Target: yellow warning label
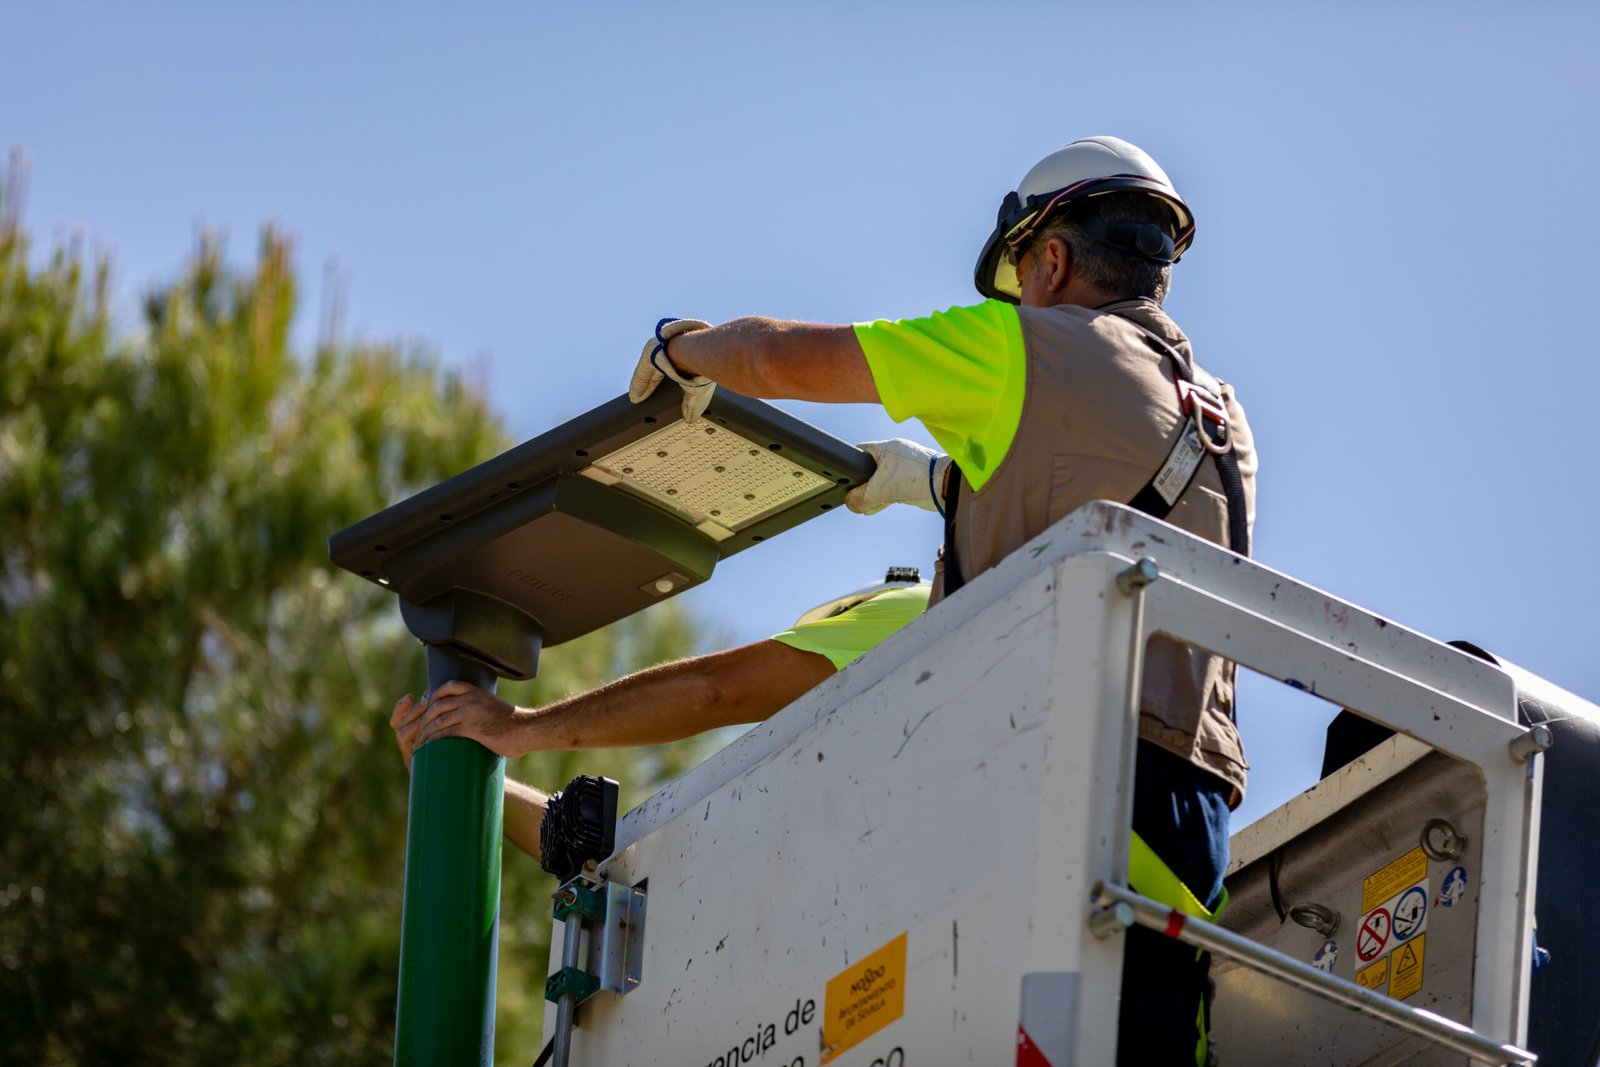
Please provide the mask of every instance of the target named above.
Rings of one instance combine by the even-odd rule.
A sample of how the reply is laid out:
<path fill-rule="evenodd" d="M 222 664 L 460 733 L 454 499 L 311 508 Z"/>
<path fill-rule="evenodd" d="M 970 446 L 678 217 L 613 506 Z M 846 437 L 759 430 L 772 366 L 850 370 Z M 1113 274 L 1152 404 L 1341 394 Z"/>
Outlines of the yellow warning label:
<path fill-rule="evenodd" d="M 904 1011 L 905 979 L 907 934 L 903 934 L 827 982 L 825 993 L 825 1010 L 822 1033 L 824 1064 L 901 1017 Z"/>
<path fill-rule="evenodd" d="M 1427 874 L 1427 857 L 1419 846 L 1363 880 L 1362 912 L 1368 912 L 1389 898 L 1397 895 L 1408 887 L 1425 879 Z"/>
<path fill-rule="evenodd" d="M 1385 956 L 1373 964 L 1357 972 L 1355 977 L 1357 984 L 1366 989 L 1376 989 L 1385 983 L 1388 979 L 1388 972 L 1389 958 Z"/>
<path fill-rule="evenodd" d="M 1396 999 L 1405 999 L 1423 988 L 1423 971 L 1426 934 L 1423 933 L 1396 949 L 1392 955 L 1393 971 L 1389 995 Z"/>

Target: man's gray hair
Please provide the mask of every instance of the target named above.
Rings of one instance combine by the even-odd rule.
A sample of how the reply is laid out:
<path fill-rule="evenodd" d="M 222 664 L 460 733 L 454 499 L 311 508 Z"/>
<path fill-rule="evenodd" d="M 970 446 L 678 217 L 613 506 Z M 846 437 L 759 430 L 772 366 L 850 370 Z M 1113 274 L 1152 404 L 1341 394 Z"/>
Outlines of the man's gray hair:
<path fill-rule="evenodd" d="M 1058 216 L 1048 222 L 1031 241 L 1036 246 L 1054 236 L 1062 236 L 1071 251 L 1074 269 L 1088 285 L 1119 298 L 1148 297 L 1161 305 L 1170 287 L 1171 265 L 1153 262 L 1088 237 L 1079 223 L 1066 216 Z M 1096 217 L 1108 223 L 1122 222 L 1155 224 L 1171 234 L 1174 221 L 1171 209 L 1154 197 L 1137 192 L 1121 191 L 1092 197 L 1072 212 L 1079 220 Z"/>

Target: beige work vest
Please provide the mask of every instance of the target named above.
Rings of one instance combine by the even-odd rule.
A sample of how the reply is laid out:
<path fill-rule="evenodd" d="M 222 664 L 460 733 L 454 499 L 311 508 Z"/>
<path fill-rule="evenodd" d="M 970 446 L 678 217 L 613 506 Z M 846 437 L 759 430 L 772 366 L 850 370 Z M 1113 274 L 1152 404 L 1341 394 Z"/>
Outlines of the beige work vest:
<path fill-rule="evenodd" d="M 1078 507 L 1099 498 L 1127 504 L 1162 466 L 1182 428 L 1172 367 L 1123 315 L 1151 330 L 1193 362 L 1189 341 L 1154 301 L 1132 299 L 1099 310 L 1070 305 L 1018 309 L 1026 351 L 1026 389 L 1018 431 L 1004 460 L 979 492 L 963 479 L 955 523 L 956 556 L 967 581 Z M 1232 783 L 1242 800 L 1247 768 L 1240 737 L 1230 715 L 1234 699 L 1234 664 L 1159 636 L 1149 642 L 1141 693 L 1139 735 Z M 1227 502 L 1214 464 L 1208 456 L 1166 521 L 1219 544 L 1227 544 Z M 1224 396 L 1252 527 L 1257 463 L 1251 432 L 1232 389 L 1194 365 L 1195 380 Z M 931 601 L 942 598 L 942 566 Z"/>

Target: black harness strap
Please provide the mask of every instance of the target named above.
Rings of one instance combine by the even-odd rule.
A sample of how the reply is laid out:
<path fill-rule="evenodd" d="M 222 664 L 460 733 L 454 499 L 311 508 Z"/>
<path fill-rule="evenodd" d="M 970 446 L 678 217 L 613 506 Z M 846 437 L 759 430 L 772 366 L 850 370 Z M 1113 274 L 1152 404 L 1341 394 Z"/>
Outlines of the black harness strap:
<path fill-rule="evenodd" d="M 956 531 L 955 520 L 963 474 L 952 459 L 947 472 L 944 502 L 945 532 L 942 550 L 943 572 L 943 596 L 948 597 L 963 586 L 965 579 L 960 566 L 956 548 Z"/>
<path fill-rule="evenodd" d="M 1132 507 L 1158 519 L 1165 519 L 1190 486 L 1197 475 L 1206 450 L 1191 420 L 1187 420 L 1179 438 L 1160 469 L 1128 504 Z"/>
<path fill-rule="evenodd" d="M 1244 486 L 1232 440 L 1225 423 L 1218 422 L 1215 430 L 1206 424 L 1205 405 L 1180 387 L 1180 395 L 1187 397 L 1181 406 L 1198 405 L 1192 413 L 1184 410 L 1184 429 L 1161 468 L 1130 502 L 1128 506 L 1164 521 L 1196 478 L 1204 452 L 1211 452 L 1224 493 L 1228 520 L 1228 547 L 1241 555 L 1250 556 L 1250 540 Z M 944 495 L 943 595 L 949 597 L 966 583 L 956 548 L 956 518 L 963 476 L 954 461 L 949 467 Z M 1158 353 L 1171 361 L 1176 380 L 1203 392 L 1195 383 L 1193 368 L 1180 352 L 1151 330 L 1126 315 L 1118 315 L 1135 326 Z M 1208 448 L 1199 439 L 1201 425 L 1213 448 Z"/>
<path fill-rule="evenodd" d="M 1229 451 L 1214 457 L 1219 477 L 1222 484 L 1227 505 L 1229 528 L 1229 547 L 1241 555 L 1248 557 L 1251 552 L 1250 537 L 1244 487 L 1236 453 L 1230 447 Z"/>
<path fill-rule="evenodd" d="M 1175 484 L 1163 484 L 1163 476 L 1169 475 L 1175 465 L 1200 458 L 1196 450 L 1202 447 L 1196 426 L 1205 423 L 1204 405 L 1193 399 L 1192 393 L 1185 394 L 1180 386 L 1180 394 L 1190 396 L 1189 402 L 1198 405 L 1162 467 L 1128 504 L 1132 507 L 1163 521 L 1184 494 L 1198 472 L 1199 464 L 1195 461 L 1181 488 L 1174 492 Z M 1250 556 L 1248 517 L 1243 482 L 1227 425 L 1220 423 L 1215 431 L 1206 426 L 1205 433 L 1214 447 L 1210 449 L 1225 496 L 1228 519 L 1228 548 L 1242 555 Z M 1195 386 L 1193 367 L 1177 350 L 1157 334 L 1127 316 L 1119 316 L 1134 325 L 1157 352 L 1172 362 L 1176 381 Z"/>

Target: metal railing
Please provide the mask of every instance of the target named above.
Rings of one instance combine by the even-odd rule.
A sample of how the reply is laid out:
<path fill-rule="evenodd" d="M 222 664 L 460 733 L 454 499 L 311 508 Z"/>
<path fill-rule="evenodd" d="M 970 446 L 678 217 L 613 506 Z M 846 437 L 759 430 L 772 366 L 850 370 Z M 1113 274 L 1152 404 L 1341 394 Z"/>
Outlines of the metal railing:
<path fill-rule="evenodd" d="M 1434 1045 L 1498 1067 L 1530 1067 L 1538 1058 L 1532 1053 L 1478 1033 L 1461 1023 L 1399 1001 L 1323 971 L 1234 932 L 1203 921 L 1190 921 L 1188 916 L 1122 886 L 1101 882 L 1093 888 L 1090 924 L 1097 936 L 1108 937 L 1136 924 L 1204 950 L 1332 1002 L 1370 1016 L 1418 1036 Z"/>

